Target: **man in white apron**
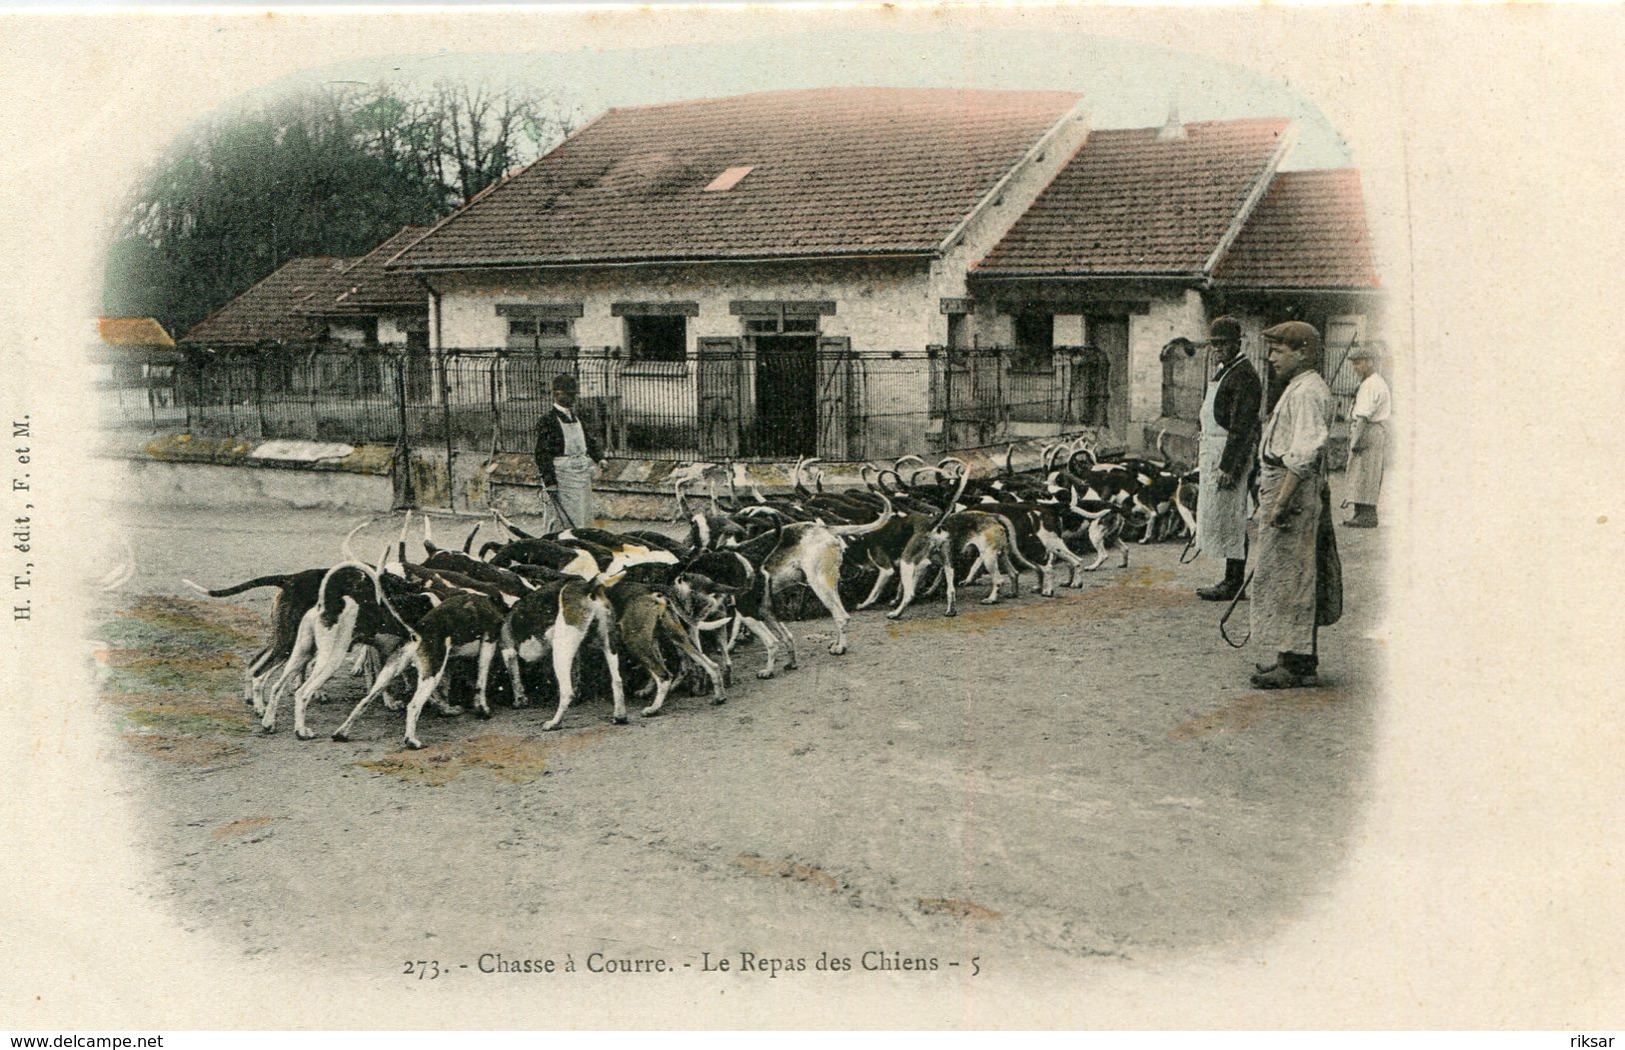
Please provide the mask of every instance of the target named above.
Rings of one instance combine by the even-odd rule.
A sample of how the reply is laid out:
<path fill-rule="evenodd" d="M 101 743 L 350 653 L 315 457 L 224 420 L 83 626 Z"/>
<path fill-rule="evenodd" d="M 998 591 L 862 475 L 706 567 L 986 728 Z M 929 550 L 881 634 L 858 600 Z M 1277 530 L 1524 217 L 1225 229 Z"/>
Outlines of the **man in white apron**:
<path fill-rule="evenodd" d="M 1378 526 L 1377 505 L 1387 452 L 1387 424 L 1391 414 L 1391 395 L 1386 380 L 1376 371 L 1377 352 L 1361 345 L 1348 354 L 1352 367 L 1361 380 L 1354 402 L 1350 438 L 1350 455 L 1346 475 L 1345 503 L 1353 503 L 1354 515 L 1343 523 L 1346 527 L 1373 528 Z"/>
<path fill-rule="evenodd" d="M 1264 331 L 1274 378 L 1285 386 L 1263 429 L 1260 445 L 1259 520 L 1251 598 L 1252 637 L 1277 651 L 1277 661 L 1252 676 L 1253 685 L 1266 689 L 1317 686 L 1317 538 L 1323 506 L 1324 450 L 1330 434 L 1333 400 L 1329 387 L 1313 366 L 1320 352 L 1320 334 L 1310 325 L 1292 320 Z"/>
<path fill-rule="evenodd" d="M 561 373 L 552 381 L 553 404 L 538 421 L 535 460 L 542 483 L 552 494 L 565 518 L 564 527 L 586 527 L 594 524 L 591 485 L 601 466 L 603 456 L 594 438 L 586 429 L 575 409 L 577 385 L 573 376 Z"/>
<path fill-rule="evenodd" d="M 1249 486 L 1246 482 L 1252 470 L 1262 395 L 1260 379 L 1249 361 L 1241 354 L 1242 332 L 1239 321 L 1225 315 L 1214 320 L 1210 328 L 1210 343 L 1218 365 L 1201 408 L 1200 465 L 1196 535 L 1199 551 L 1226 561 L 1224 581 L 1196 591 L 1201 600 L 1231 601 L 1244 586 L 1247 549 L 1246 524 Z"/>

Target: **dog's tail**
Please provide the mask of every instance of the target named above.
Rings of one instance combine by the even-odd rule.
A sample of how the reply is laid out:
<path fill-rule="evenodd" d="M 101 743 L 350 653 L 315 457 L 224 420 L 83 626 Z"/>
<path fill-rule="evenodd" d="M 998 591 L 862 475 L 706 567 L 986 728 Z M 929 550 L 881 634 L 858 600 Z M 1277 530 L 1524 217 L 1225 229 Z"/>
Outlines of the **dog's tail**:
<path fill-rule="evenodd" d="M 925 464 L 922 458 L 917 455 L 910 454 L 900 457 L 894 461 L 893 467 L 893 471 L 900 473 L 903 464 L 911 461 L 918 464 L 923 467 Z"/>
<path fill-rule="evenodd" d="M 684 481 L 680 479 L 674 482 L 674 489 L 676 501 L 682 518 L 691 520 L 694 516 L 684 492 Z"/>
<path fill-rule="evenodd" d="M 871 522 L 862 524 L 825 526 L 833 533 L 839 537 L 846 538 L 858 537 L 879 531 L 888 523 L 895 513 L 893 506 L 889 498 L 881 493 L 881 498 L 884 503 L 884 510 Z"/>
<path fill-rule="evenodd" d="M 532 535 L 518 528 L 498 510 L 493 509 L 493 514 L 497 520 L 501 523 L 508 532 L 518 539 L 529 539 L 534 538 Z M 482 547 L 482 552 L 492 545 L 488 544 Z"/>
<path fill-rule="evenodd" d="M 946 519 L 953 511 L 968 482 L 968 471 L 962 471 L 959 476 L 957 488 L 952 496 L 946 501 L 941 512 L 930 526 L 930 531 L 934 532 L 941 527 Z"/>
<path fill-rule="evenodd" d="M 999 512 L 996 516 L 1000 522 L 1005 534 L 1008 546 L 1008 551 L 1012 562 L 1020 569 L 1039 571 L 1037 566 L 1030 562 L 1020 550 L 1016 532 L 1013 524 L 1005 514 Z"/>
<path fill-rule="evenodd" d="M 371 580 L 374 586 L 375 596 L 381 605 L 398 624 L 415 640 L 421 642 L 421 637 L 414 627 L 405 621 L 390 601 L 381 579 L 388 557 L 389 549 L 386 543 L 376 571 L 371 567 L 359 562 L 355 563 Z M 402 542 L 402 567 L 404 572 L 407 564 L 404 555 L 404 542 Z M 324 576 L 323 587 L 325 588 L 327 578 Z"/>
<path fill-rule="evenodd" d="M 811 498 L 813 494 L 805 484 L 803 476 L 804 469 L 808 461 L 808 457 L 800 456 L 797 460 L 793 475 L 793 490 L 796 495 L 804 499 Z"/>
<path fill-rule="evenodd" d="M 183 578 L 181 582 L 201 593 L 213 597 L 229 597 L 249 590 L 271 586 L 284 589 L 293 578 L 291 574 L 279 574 L 260 577 L 230 587 L 214 590 L 207 589 L 188 579 Z"/>

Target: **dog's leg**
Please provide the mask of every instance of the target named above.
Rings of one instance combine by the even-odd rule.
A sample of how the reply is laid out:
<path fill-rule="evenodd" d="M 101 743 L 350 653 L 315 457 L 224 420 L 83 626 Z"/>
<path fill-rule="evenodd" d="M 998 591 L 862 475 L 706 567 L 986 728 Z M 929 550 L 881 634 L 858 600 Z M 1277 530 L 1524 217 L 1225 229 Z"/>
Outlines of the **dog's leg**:
<path fill-rule="evenodd" d="M 256 716 L 263 716 L 267 705 L 266 694 L 273 677 L 286 668 L 290 654 L 285 654 L 267 662 L 250 683 L 250 703 Z"/>
<path fill-rule="evenodd" d="M 898 619 L 914 600 L 918 577 L 922 567 L 922 563 L 906 560 L 901 563 L 899 574 L 899 601 L 896 607 L 886 614 L 888 619 Z"/>
<path fill-rule="evenodd" d="M 725 643 L 725 639 L 720 639 L 718 662 L 721 668 L 724 686 L 732 686 L 732 667 L 731 654 L 728 647 Z M 696 648 L 703 653 L 705 649 L 704 642 L 704 633 L 715 633 L 715 631 L 702 632 L 702 629 L 696 626 L 693 633 L 692 640 Z M 726 622 L 728 626 L 737 629 L 737 615 Z M 723 626 L 715 630 L 724 630 Z"/>
<path fill-rule="evenodd" d="M 770 630 L 774 631 L 785 650 L 786 656 L 784 667 L 786 671 L 796 669 L 798 665 L 794 636 L 791 632 L 775 615 L 767 617 L 764 621 Z"/>
<path fill-rule="evenodd" d="M 896 569 L 890 565 L 879 567 L 877 579 L 869 594 L 860 604 L 855 607 L 855 611 L 860 611 L 868 608 L 877 602 L 886 586 L 896 573 Z"/>
<path fill-rule="evenodd" d="M 427 656 L 420 650 L 420 669 L 421 679 L 417 689 L 407 707 L 403 743 L 408 749 L 418 750 L 424 746 L 415 733 L 417 722 L 423 708 L 431 696 L 435 694 L 451 658 L 452 646 L 447 638 L 438 670 L 431 673 Z"/>
<path fill-rule="evenodd" d="M 829 612 L 835 622 L 837 638 L 828 648 L 831 655 L 843 655 L 848 649 L 847 628 L 850 617 L 843 605 L 837 587 L 841 557 L 839 544 L 834 544 L 819 553 L 814 565 L 808 567 L 813 571 L 806 573 L 807 582 L 814 594 Z"/>
<path fill-rule="evenodd" d="M 1020 597 L 1020 571 L 1016 566 L 1008 550 L 996 547 L 995 551 L 998 565 L 1009 574 L 1011 597 Z"/>
<path fill-rule="evenodd" d="M 516 708 L 527 707 L 529 702 L 523 681 L 522 668 L 517 647 L 513 636 L 511 620 L 503 623 L 500 637 L 501 655 L 512 683 L 513 693 L 512 706 Z"/>
<path fill-rule="evenodd" d="M 766 652 L 766 666 L 755 675 L 760 679 L 770 679 L 774 677 L 778 646 L 776 633 L 766 623 L 753 617 L 741 615 L 740 621 L 762 644 Z"/>
<path fill-rule="evenodd" d="M 436 674 L 437 684 L 444 682 L 446 688 L 436 690 L 430 693 L 427 702 L 432 703 L 439 714 L 446 716 L 456 716 L 461 714 L 463 710 L 462 706 L 452 702 L 451 691 L 451 682 L 445 680 L 445 669 L 449 664 L 449 660 L 456 655 L 457 646 L 448 634 L 441 640 L 447 654 L 443 661 L 441 670 Z"/>
<path fill-rule="evenodd" d="M 990 605 L 998 602 L 1002 581 L 998 563 L 998 555 L 989 541 L 979 537 L 972 541 L 977 553 L 977 564 L 987 570 L 991 578 L 991 589 L 989 595 L 980 603 Z"/>
<path fill-rule="evenodd" d="M 303 673 L 316 651 L 316 632 L 320 617 L 320 609 L 312 608 L 301 619 L 294 647 L 278 679 L 271 688 L 261 720 L 262 730 L 268 733 L 274 731 L 277 705 L 282 692 L 290 677 L 296 672 Z"/>
<path fill-rule="evenodd" d="M 257 681 L 267 665 L 273 662 L 275 644 L 268 645 L 257 653 L 247 666 L 244 673 L 244 703 L 253 706 L 256 714 L 261 713 L 263 704 L 257 703 Z"/>
<path fill-rule="evenodd" d="M 418 648 L 417 641 L 408 641 L 385 662 L 377 678 L 367 693 L 359 700 L 350 714 L 344 722 L 332 735 L 333 740 L 343 742 L 349 740 L 349 734 L 355 722 L 374 698 L 380 695 L 401 671 L 416 655 Z"/>
<path fill-rule="evenodd" d="M 643 717 L 653 717 L 659 714 L 674 680 L 661 655 L 658 634 L 659 621 L 658 617 L 642 625 L 634 637 L 623 636 L 623 642 L 635 661 L 649 675 L 653 689 L 653 701 L 640 712 Z"/>
<path fill-rule="evenodd" d="M 628 720 L 625 702 L 624 686 L 620 670 L 619 657 L 613 643 L 615 620 L 613 609 L 605 601 L 594 601 L 593 614 L 604 659 L 610 675 L 615 724 L 626 724 Z"/>
<path fill-rule="evenodd" d="M 478 656 L 478 666 L 476 692 L 475 712 L 481 719 L 488 719 L 493 716 L 487 701 L 487 688 L 489 673 L 497 647 L 496 640 L 489 638 L 481 638 Z"/>
<path fill-rule="evenodd" d="M 1052 567 L 1057 557 L 1068 564 L 1070 572 L 1067 587 L 1076 588 L 1081 586 L 1080 570 L 1084 561 L 1070 549 L 1062 536 L 1054 533 L 1046 533 L 1045 542 L 1050 554 L 1050 563 Z"/>
<path fill-rule="evenodd" d="M 1095 520 L 1090 523 L 1088 529 L 1089 540 L 1096 552 L 1096 557 L 1093 562 L 1086 566 L 1085 571 L 1092 572 L 1098 569 L 1103 563 L 1108 555 L 1111 541 L 1103 520 Z"/>
<path fill-rule="evenodd" d="M 573 672 L 576 656 L 586 632 L 579 626 L 566 622 L 562 608 L 558 619 L 550 632 L 553 665 L 559 697 L 557 709 L 553 718 L 543 724 L 542 731 L 550 731 L 558 728 L 574 697 Z"/>
<path fill-rule="evenodd" d="M 723 673 L 717 664 L 704 654 L 703 648 L 693 643 L 682 630 L 681 625 L 673 619 L 668 625 L 674 643 L 685 656 L 699 666 L 710 679 L 712 684 L 712 703 L 717 706 L 726 702 L 725 683 Z"/>
<path fill-rule="evenodd" d="M 315 736 L 306 726 L 306 714 L 310 697 L 326 683 L 342 664 L 349 650 L 359 612 L 359 604 L 346 595 L 337 623 L 325 633 L 317 632 L 317 658 L 312 669 L 294 697 L 294 725 L 296 739 L 311 740 Z"/>

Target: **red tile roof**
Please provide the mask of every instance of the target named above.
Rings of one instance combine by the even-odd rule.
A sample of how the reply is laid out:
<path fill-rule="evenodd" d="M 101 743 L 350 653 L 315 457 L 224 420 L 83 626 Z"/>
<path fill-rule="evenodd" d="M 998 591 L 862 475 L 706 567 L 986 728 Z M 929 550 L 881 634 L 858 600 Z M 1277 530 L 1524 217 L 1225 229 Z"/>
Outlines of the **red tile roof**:
<path fill-rule="evenodd" d="M 1075 93 L 849 88 L 773 92 L 609 111 L 532 165 L 454 214 L 395 260 L 394 265 L 413 267 L 779 257 L 932 251 L 1027 150 L 1081 100 Z M 705 190 L 726 169 L 742 166 L 753 169 L 729 190 Z"/>
<path fill-rule="evenodd" d="M 320 322 L 295 311 L 313 292 L 333 287 L 332 283 L 355 260 L 329 257 L 308 257 L 291 260 L 193 327 L 180 341 L 185 344 L 241 345 L 275 341 L 300 342 L 315 339 L 320 331 Z"/>
<path fill-rule="evenodd" d="M 1291 121 L 1279 118 L 1187 123 L 1183 139 L 1159 140 L 1159 129 L 1097 130 L 1003 239 L 972 271 L 979 275 L 1035 275 L 1042 274 L 1155 276 L 1201 274 L 1254 190 L 1276 165 Z"/>
<path fill-rule="evenodd" d="M 173 348 L 176 344 L 159 322 L 151 317 L 100 317 L 99 322 L 99 334 L 104 344 L 116 347 L 148 347 Z"/>
<path fill-rule="evenodd" d="M 1213 276 L 1220 281 L 1254 287 L 1305 288 L 1378 288 L 1381 282 L 1374 264 L 1359 174 L 1355 169 L 1337 169 L 1279 173 Z"/>
<path fill-rule="evenodd" d="M 409 225 L 354 262 L 337 277 L 333 294 L 324 296 L 327 286 L 311 294 L 300 308 L 301 312 L 320 316 L 337 315 L 375 314 L 382 310 L 412 308 L 427 313 L 427 293 L 416 277 L 408 273 L 385 270 L 384 264 L 427 231 L 430 227 Z"/>

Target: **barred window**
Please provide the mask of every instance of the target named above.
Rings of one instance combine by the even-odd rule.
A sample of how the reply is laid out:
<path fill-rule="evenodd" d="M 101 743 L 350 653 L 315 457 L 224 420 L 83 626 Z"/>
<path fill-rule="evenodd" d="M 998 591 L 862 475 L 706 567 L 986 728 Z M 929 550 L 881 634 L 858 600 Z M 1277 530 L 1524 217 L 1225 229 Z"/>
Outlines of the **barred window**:
<path fill-rule="evenodd" d="M 507 348 L 513 350 L 532 350 L 569 344 L 571 333 L 570 321 L 565 320 L 515 317 L 508 320 Z"/>

